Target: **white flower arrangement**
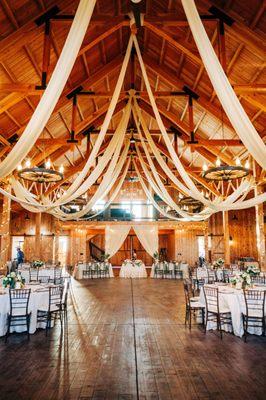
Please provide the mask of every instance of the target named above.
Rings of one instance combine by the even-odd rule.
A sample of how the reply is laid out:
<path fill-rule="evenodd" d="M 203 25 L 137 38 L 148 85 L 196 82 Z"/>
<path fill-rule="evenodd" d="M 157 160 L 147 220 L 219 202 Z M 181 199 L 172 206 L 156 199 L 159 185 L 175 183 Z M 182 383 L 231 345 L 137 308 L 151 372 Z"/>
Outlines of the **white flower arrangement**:
<path fill-rule="evenodd" d="M 40 260 L 34 260 L 32 263 L 32 267 L 35 268 L 39 268 L 43 266 L 44 264 L 44 262 Z"/>
<path fill-rule="evenodd" d="M 256 266 L 248 266 L 246 272 L 247 273 L 252 276 L 255 276 L 260 274 L 260 271 L 258 267 Z"/>
<path fill-rule="evenodd" d="M 222 268 L 224 264 L 224 259 L 220 258 L 219 258 L 213 263 L 213 267 L 216 268 Z"/>
<path fill-rule="evenodd" d="M 251 275 L 247 272 L 243 271 L 245 272 L 242 272 L 238 273 L 231 278 L 230 279 L 230 283 L 235 286 L 239 286 L 244 289 L 247 287 L 245 286 L 250 286 L 251 284 Z"/>

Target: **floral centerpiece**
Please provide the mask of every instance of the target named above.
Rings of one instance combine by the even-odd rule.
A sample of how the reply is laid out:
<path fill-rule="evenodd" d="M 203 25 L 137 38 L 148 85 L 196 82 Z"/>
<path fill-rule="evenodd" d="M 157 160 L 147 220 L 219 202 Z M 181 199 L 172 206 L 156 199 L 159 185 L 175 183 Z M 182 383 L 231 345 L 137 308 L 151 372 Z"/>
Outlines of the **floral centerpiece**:
<path fill-rule="evenodd" d="M 138 267 L 140 267 L 142 265 L 142 261 L 140 260 L 136 260 L 132 263 Z"/>
<path fill-rule="evenodd" d="M 220 268 L 222 268 L 224 264 L 224 260 L 222 258 L 218 258 L 213 264 L 213 266 L 215 269 Z"/>
<path fill-rule="evenodd" d="M 35 268 L 39 268 L 43 266 L 44 264 L 44 262 L 40 260 L 34 260 L 32 263 L 32 267 Z"/>
<path fill-rule="evenodd" d="M 101 261 L 103 262 L 107 262 L 107 261 L 110 256 L 111 255 L 107 253 L 103 253 L 101 256 Z"/>
<path fill-rule="evenodd" d="M 154 261 L 156 265 L 159 261 L 159 253 L 156 251 L 153 255 Z"/>
<path fill-rule="evenodd" d="M 251 285 L 251 277 L 250 273 L 249 273 L 245 271 L 238 273 L 231 278 L 230 279 L 230 283 L 237 288 L 242 289 L 246 289 L 246 287 Z"/>
<path fill-rule="evenodd" d="M 248 266 L 246 270 L 246 274 L 247 273 L 251 276 L 256 276 L 260 274 L 260 271 L 258 267 L 256 266 Z"/>
<path fill-rule="evenodd" d="M 3 280 L 3 287 L 8 288 L 8 287 L 12 289 L 19 289 L 24 287 L 25 281 L 25 280 L 20 273 L 12 272 L 11 273 L 4 277 Z"/>

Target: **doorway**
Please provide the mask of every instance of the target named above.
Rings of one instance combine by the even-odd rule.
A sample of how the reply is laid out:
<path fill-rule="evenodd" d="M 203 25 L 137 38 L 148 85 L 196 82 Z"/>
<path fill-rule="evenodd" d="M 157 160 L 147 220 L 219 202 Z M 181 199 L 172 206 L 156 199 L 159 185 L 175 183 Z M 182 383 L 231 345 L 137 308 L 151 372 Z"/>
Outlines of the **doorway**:
<path fill-rule="evenodd" d="M 58 260 L 62 266 L 66 266 L 67 262 L 68 244 L 68 237 L 66 236 L 59 236 L 58 256 Z"/>
<path fill-rule="evenodd" d="M 20 248 L 24 253 L 24 236 L 13 236 L 12 239 L 12 251 L 11 256 L 13 261 L 16 257 L 17 259 L 17 248 L 20 247 Z"/>

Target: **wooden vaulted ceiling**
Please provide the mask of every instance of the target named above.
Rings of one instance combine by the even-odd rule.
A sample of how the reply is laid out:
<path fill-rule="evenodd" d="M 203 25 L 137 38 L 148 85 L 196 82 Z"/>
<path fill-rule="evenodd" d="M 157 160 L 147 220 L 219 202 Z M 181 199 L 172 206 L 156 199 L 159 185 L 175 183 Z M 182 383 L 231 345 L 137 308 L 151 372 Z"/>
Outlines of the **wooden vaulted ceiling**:
<path fill-rule="evenodd" d="M 138 30 L 138 38 L 150 81 L 157 98 L 157 103 L 166 127 L 174 126 L 183 132 L 177 144 L 177 151 L 190 172 L 199 182 L 202 162 L 213 163 L 218 155 L 224 163 L 231 164 L 237 155 L 245 159 L 248 155 L 245 148 L 238 142 L 238 138 L 225 115 L 223 130 L 221 123 L 222 114 L 220 105 L 199 56 L 179 0 L 142 0 L 140 7 L 144 15 L 144 26 Z M 128 15 L 131 10 L 131 2 L 122 0 L 98 0 L 91 22 L 74 67 L 57 105 L 44 131 L 29 154 L 34 164 L 40 165 L 48 155 L 55 166 L 65 164 L 65 183 L 75 178 L 75 174 L 82 168 L 98 133 L 91 134 L 91 144 L 83 134 L 90 126 L 99 129 L 103 121 L 117 78 L 130 33 Z M 43 92 L 35 87 L 41 83 L 44 36 L 44 26 L 36 26 L 35 19 L 54 6 L 59 6 L 60 14 L 74 15 L 78 1 L 58 0 L 45 1 L 41 0 L 0 0 L 0 33 L 1 41 L 0 64 L 0 157 L 4 158 L 13 145 L 8 141 L 14 134 L 21 135 Z M 235 20 L 231 27 L 226 26 L 226 48 L 227 74 L 252 122 L 261 136 L 265 138 L 265 95 L 266 91 L 265 62 L 265 2 L 261 0 L 226 0 L 209 1 L 195 0 L 200 14 L 207 14 L 210 6 L 215 5 Z M 167 155 L 155 121 L 137 60 L 135 60 L 133 74 L 129 66 L 121 94 L 102 151 L 106 146 L 120 118 L 133 77 L 136 90 L 140 92 L 139 104 L 143 111 L 146 121 L 163 153 Z M 196 138 L 200 141 L 192 153 L 188 143 L 190 132 L 186 97 L 165 97 L 163 92 L 180 91 L 185 84 L 200 96 L 194 103 L 194 118 Z M 51 48 L 48 81 L 53 70 L 68 33 L 71 21 L 52 21 Z M 78 97 L 78 110 L 76 132 L 79 143 L 74 149 L 66 143 L 71 131 L 72 101 L 65 96 L 80 85 L 86 90 L 94 91 L 95 95 Z M 204 24 L 216 51 L 218 46 L 217 23 L 212 21 Z"/>

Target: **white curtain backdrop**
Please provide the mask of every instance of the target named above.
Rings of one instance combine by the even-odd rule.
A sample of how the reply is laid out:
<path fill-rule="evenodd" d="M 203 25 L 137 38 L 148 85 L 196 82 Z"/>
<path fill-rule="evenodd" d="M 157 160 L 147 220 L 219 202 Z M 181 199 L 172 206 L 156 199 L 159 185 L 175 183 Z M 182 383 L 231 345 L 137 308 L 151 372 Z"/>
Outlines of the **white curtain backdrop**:
<path fill-rule="evenodd" d="M 105 227 L 105 254 L 109 254 L 109 258 L 113 256 L 119 249 L 125 240 L 132 226 L 128 225 L 114 225 L 110 226 L 110 225 Z"/>
<path fill-rule="evenodd" d="M 66 83 L 75 61 L 86 32 L 95 6 L 96 0 L 80 0 L 80 2 L 64 46 L 54 71 L 46 89 L 28 124 L 19 140 L 4 160 L 0 165 L 0 177 L 2 178 L 10 174 L 25 157 L 31 149 L 47 123 L 54 108 L 59 98 Z"/>
<path fill-rule="evenodd" d="M 211 43 L 208 37 L 202 22 L 199 16 L 194 0 L 181 0 L 191 30 L 206 70 L 218 97 L 230 121 L 236 132 L 250 153 L 261 166 L 262 168 L 266 169 L 266 147 L 262 139 L 259 135 L 246 113 L 238 99 L 220 63 L 218 59 Z"/>
<path fill-rule="evenodd" d="M 159 251 L 158 250 L 158 245 L 159 247 L 158 238 L 158 226 L 156 225 L 134 225 L 133 228 L 140 242 L 149 255 L 153 257 L 154 253 Z"/>

